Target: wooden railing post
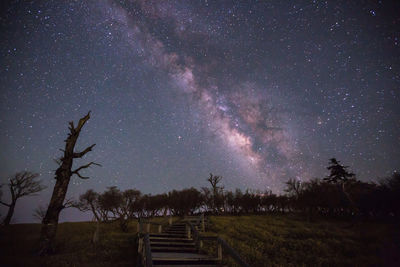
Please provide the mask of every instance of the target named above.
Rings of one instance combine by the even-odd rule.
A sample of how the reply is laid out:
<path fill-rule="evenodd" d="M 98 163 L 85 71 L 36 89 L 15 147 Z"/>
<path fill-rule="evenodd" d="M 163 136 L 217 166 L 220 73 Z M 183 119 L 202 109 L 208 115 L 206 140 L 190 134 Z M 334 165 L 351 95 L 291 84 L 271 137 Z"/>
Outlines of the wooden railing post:
<path fill-rule="evenodd" d="M 187 238 L 190 239 L 191 237 L 191 229 L 190 225 L 186 224 L 186 226 Z"/>
<path fill-rule="evenodd" d="M 162 227 L 161 223 L 158 227 L 158 233 L 161 233 L 162 231 Z"/>
<path fill-rule="evenodd" d="M 149 234 L 147 232 L 144 237 L 144 245 L 145 249 L 146 265 L 144 266 L 148 267 L 152 267 L 153 265 L 151 250 L 149 238 Z"/>
<path fill-rule="evenodd" d="M 150 233 L 150 223 L 147 223 L 146 226 L 146 232 L 149 233 Z"/>
<path fill-rule="evenodd" d="M 168 220 L 169 225 L 172 225 L 172 217 L 170 216 Z"/>
<path fill-rule="evenodd" d="M 141 254 L 142 252 L 143 245 L 143 241 L 142 237 L 139 236 L 138 249 L 138 253 Z"/>
<path fill-rule="evenodd" d="M 218 260 L 222 260 L 222 247 L 221 243 L 218 242 L 217 245 L 218 246 L 217 251 L 217 258 Z"/>
<path fill-rule="evenodd" d="M 201 218 L 201 223 L 202 231 L 205 232 L 205 226 L 204 217 L 204 213 L 202 213 Z"/>

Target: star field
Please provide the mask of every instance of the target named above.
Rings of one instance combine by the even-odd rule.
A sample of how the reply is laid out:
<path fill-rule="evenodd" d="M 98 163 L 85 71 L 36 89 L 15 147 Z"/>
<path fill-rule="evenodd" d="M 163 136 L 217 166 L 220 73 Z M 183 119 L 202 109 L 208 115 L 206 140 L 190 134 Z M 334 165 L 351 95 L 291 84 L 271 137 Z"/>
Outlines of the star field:
<path fill-rule="evenodd" d="M 279 194 L 289 177 L 303 180 L 325 176 L 328 159 L 334 156 L 352 169 L 360 180 L 371 181 L 390 174 L 400 166 L 400 5 L 394 1 L 354 2 L 340 1 L 111 1 L 40 1 L 12 1 L 1 8 L 0 73 L 0 182 L 5 183 L 9 175 L 24 169 L 39 172 L 48 189 L 38 197 L 22 199 L 17 205 L 15 221 L 32 221 L 31 211 L 39 204 L 46 204 L 50 197 L 56 165 L 54 161 L 61 153 L 67 133 L 67 122 L 78 119 L 91 110 L 93 115 L 83 130 L 76 148 L 80 150 L 95 142 L 95 149 L 74 164 L 96 161 L 104 166 L 84 170 L 91 180 L 72 179 L 67 196 L 76 198 L 90 188 L 101 192 L 108 186 L 115 185 L 122 189 L 136 188 L 145 193 L 159 193 L 174 189 L 207 186 L 206 179 L 210 172 L 223 176 L 223 183 L 227 189 L 242 188 L 269 189 Z M 86 219 L 85 215 L 73 210 L 63 212 L 63 220 Z"/>

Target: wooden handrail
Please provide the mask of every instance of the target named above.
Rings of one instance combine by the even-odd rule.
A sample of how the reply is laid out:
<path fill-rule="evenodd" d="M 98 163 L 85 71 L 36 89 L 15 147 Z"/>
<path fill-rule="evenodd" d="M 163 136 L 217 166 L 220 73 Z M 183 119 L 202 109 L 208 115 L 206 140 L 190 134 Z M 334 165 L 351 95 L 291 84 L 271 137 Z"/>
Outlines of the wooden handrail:
<path fill-rule="evenodd" d="M 166 218 L 163 222 L 157 223 L 159 222 L 154 222 L 150 221 L 150 218 L 145 218 L 139 217 L 138 220 L 138 229 L 137 231 L 141 233 L 143 230 L 143 224 L 146 224 L 147 226 L 147 227 L 146 231 L 149 232 L 150 230 L 150 225 L 158 225 L 158 232 L 161 233 L 162 231 L 163 226 L 171 225 L 172 223 L 172 217 L 170 217 Z"/>
<path fill-rule="evenodd" d="M 249 265 L 241 259 L 240 255 L 223 239 L 219 237 L 218 236 L 217 241 L 222 247 L 223 251 L 226 251 L 240 266 L 245 267 L 249 267 Z"/>
<path fill-rule="evenodd" d="M 225 240 L 220 237 L 216 236 L 201 236 L 195 227 L 189 222 L 191 221 L 186 221 L 186 222 L 189 226 L 194 240 L 197 248 L 199 248 L 199 244 L 200 240 L 203 240 L 216 241 L 218 245 L 218 259 L 222 260 L 222 252 L 224 251 L 236 261 L 240 266 L 245 267 L 249 267 L 249 266 L 240 256 Z"/>
<path fill-rule="evenodd" d="M 145 233 L 144 236 L 144 241 L 145 255 L 145 261 L 146 267 L 152 267 L 153 265 L 152 255 L 151 250 L 149 238 L 149 234 L 147 233 Z"/>

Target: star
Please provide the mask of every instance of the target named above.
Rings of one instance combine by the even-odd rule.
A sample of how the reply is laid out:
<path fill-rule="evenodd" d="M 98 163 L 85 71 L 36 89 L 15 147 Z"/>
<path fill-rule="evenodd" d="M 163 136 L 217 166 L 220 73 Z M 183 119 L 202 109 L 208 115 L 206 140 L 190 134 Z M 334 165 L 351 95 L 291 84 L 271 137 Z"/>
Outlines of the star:
<path fill-rule="evenodd" d="M 100 162 L 104 167 L 90 170 L 91 179 L 83 181 L 72 179 L 74 186 L 69 188 L 68 195 L 75 198 L 89 188 L 102 193 L 108 186 L 117 186 L 122 190 L 136 188 L 144 193 L 155 194 L 175 189 L 207 186 L 206 177 L 212 172 L 224 177 L 226 189 L 268 188 L 276 193 L 282 192 L 286 180 L 295 177 L 303 181 L 326 175 L 326 161 L 333 157 L 352 164 L 351 168 L 362 181 L 373 181 L 399 167 L 400 125 L 399 97 L 400 67 L 398 24 L 399 4 L 394 1 L 375 4 L 338 2 L 333 5 L 319 2 L 301 3 L 246 1 L 241 4 L 221 1 L 135 1 L 111 1 L 73 2 L 48 1 L 41 3 L 21 1 L 9 3 L 2 19 L 0 83 L 0 143 L 4 157 L 0 162 L 0 184 L 11 174 L 24 169 L 41 172 L 44 183 L 51 188 L 56 167 L 53 159 L 58 158 L 68 131 L 68 121 L 75 121 L 91 110 L 92 116 L 77 143 L 78 149 L 89 143 L 97 143 L 92 153 L 82 160 Z M 29 221 L 36 201 L 24 205 L 15 218 L 21 222 Z M 36 199 L 44 203 L 49 199 L 51 191 L 46 191 Z"/>

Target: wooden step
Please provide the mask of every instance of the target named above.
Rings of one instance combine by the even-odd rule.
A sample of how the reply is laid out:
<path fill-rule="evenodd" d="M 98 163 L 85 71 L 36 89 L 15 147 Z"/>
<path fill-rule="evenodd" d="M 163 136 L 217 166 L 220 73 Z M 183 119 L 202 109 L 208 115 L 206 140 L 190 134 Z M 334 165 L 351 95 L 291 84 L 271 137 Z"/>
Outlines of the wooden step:
<path fill-rule="evenodd" d="M 149 238 L 150 242 L 173 242 L 188 243 L 192 243 L 193 241 L 193 239 L 183 238 L 167 238 L 155 237 L 151 237 Z"/>
<path fill-rule="evenodd" d="M 186 231 L 186 228 L 167 228 L 163 231 Z"/>
<path fill-rule="evenodd" d="M 150 245 L 151 247 L 155 246 L 160 247 L 166 247 L 170 246 L 177 247 L 195 247 L 195 245 L 194 243 L 190 243 L 172 242 L 152 242 L 151 240 Z"/>
<path fill-rule="evenodd" d="M 221 265 L 219 265 L 212 264 L 212 265 L 207 264 L 203 265 L 198 265 L 192 264 L 190 265 L 186 265 L 188 267 L 217 267 Z M 156 266 L 161 267 L 174 267 L 177 265 L 168 265 L 160 264 L 162 265 L 156 264 Z M 183 267 L 186 266 L 184 265 L 180 265 Z"/>
<path fill-rule="evenodd" d="M 193 240 L 188 238 L 186 233 L 187 227 L 187 223 L 174 223 L 164 229 L 162 233 L 149 235 L 152 257 L 154 266 L 167 267 L 177 266 L 198 267 L 215 267 L 220 265 L 220 261 L 210 256 L 198 253 L 197 248 Z M 184 220 L 191 222 L 197 229 L 201 228 L 198 222 L 198 216 Z"/>
<path fill-rule="evenodd" d="M 181 223 L 183 224 L 174 224 L 168 226 L 170 227 L 185 227 L 186 225 L 186 223 Z"/>
<path fill-rule="evenodd" d="M 219 261 L 215 259 L 203 258 L 162 258 L 153 257 L 153 265 L 157 266 L 162 265 L 168 265 L 172 266 L 183 265 L 189 266 L 198 265 L 202 266 L 207 265 L 218 265 Z M 175 254 L 186 255 L 184 254 L 188 255 L 191 253 L 177 253 Z M 166 253 L 169 254 L 173 254 L 171 253 Z"/>
<path fill-rule="evenodd" d="M 150 234 L 149 236 L 150 238 L 155 237 L 172 238 L 187 238 L 186 234 L 173 234 L 165 233 L 162 233 L 158 234 Z"/>
<path fill-rule="evenodd" d="M 167 252 L 184 253 L 197 253 L 197 249 L 194 247 L 182 247 L 170 246 L 166 247 L 152 246 L 151 249 L 152 253 L 157 252 Z"/>
<path fill-rule="evenodd" d="M 166 229 L 165 232 L 186 232 L 186 229 Z"/>
<path fill-rule="evenodd" d="M 153 260 L 166 260 L 187 261 L 194 260 L 199 261 L 204 260 L 215 261 L 219 261 L 216 259 L 204 254 L 194 253 L 187 253 L 159 252 L 153 252 L 152 255 Z"/>
<path fill-rule="evenodd" d="M 173 234 L 178 234 L 185 235 L 186 233 L 186 231 L 172 231 L 168 230 L 162 233 Z"/>
<path fill-rule="evenodd" d="M 180 236 L 183 237 L 187 237 L 187 234 L 183 232 L 184 233 L 180 232 L 164 232 L 165 234 L 174 235 Z"/>
<path fill-rule="evenodd" d="M 187 228 L 185 227 L 167 227 L 166 230 L 184 230 Z"/>

